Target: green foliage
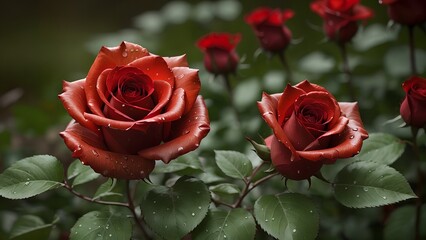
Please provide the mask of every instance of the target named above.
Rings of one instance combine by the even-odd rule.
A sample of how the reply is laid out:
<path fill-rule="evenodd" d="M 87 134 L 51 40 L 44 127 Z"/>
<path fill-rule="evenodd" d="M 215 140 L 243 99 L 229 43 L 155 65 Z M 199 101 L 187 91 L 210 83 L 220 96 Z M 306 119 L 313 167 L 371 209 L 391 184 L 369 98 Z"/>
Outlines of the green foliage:
<path fill-rule="evenodd" d="M 59 219 L 55 219 L 52 223 L 46 225 L 40 217 L 32 215 L 25 215 L 17 219 L 13 226 L 10 234 L 9 239 L 18 240 L 25 240 L 29 239 L 38 240 L 48 239 L 48 238 L 55 223 L 57 223 Z"/>
<path fill-rule="evenodd" d="M 391 167 L 385 165 L 381 165 L 373 162 L 366 162 L 358 161 L 348 165 L 338 173 L 334 182 L 335 197 L 339 202 L 348 207 L 358 208 L 371 207 L 375 207 L 395 203 L 404 200 L 416 197 L 404 176 Z"/>
<path fill-rule="evenodd" d="M 204 183 L 195 178 L 181 177 L 172 187 L 158 186 L 148 191 L 146 198 L 142 201 L 140 206 L 146 222 L 151 229 L 164 239 L 180 239 L 194 229 L 203 220 L 207 213 L 210 202 L 210 195 L 208 190 Z"/>
<path fill-rule="evenodd" d="M 221 210 L 209 211 L 209 212 L 203 221 L 194 231 L 192 236 L 194 240 L 215 240 L 238 239 L 254 239 L 255 234 L 256 230 L 256 225 L 253 216 L 246 210 L 239 208 L 228 211 Z"/>
<path fill-rule="evenodd" d="M 173 173 L 181 175 L 189 175 L 203 172 L 201 164 L 197 156 L 189 154 L 182 156 L 174 160 L 168 164 L 163 164 L 161 163 L 157 164 L 154 170 L 154 173 Z"/>
<path fill-rule="evenodd" d="M 83 240 L 124 239 L 130 239 L 132 235 L 132 225 L 128 217 L 115 212 L 109 211 L 103 210 L 105 211 L 93 211 L 86 214 L 79 218 L 71 230 L 70 237 L 71 240 Z"/>
<path fill-rule="evenodd" d="M 249 159 L 244 154 L 234 151 L 227 151 L 215 150 L 216 157 L 215 158 L 218 166 L 227 176 L 238 179 L 243 179 L 250 174 L 253 168 L 251 163 Z"/>
<path fill-rule="evenodd" d="M 393 211 L 386 223 L 384 231 L 384 239 L 387 240 L 414 239 L 415 239 L 415 226 L 416 206 L 403 206 Z M 421 208 L 420 229 L 420 239 L 426 239 L 426 228 L 424 228 L 426 221 L 426 204 L 423 204 Z"/>
<path fill-rule="evenodd" d="M 402 155 L 405 149 L 405 144 L 401 140 L 394 136 L 389 134 L 383 133 L 371 133 L 368 139 L 364 141 L 363 146 L 361 152 L 354 158 L 365 161 L 370 161 L 388 165 L 392 164 L 395 161 Z"/>
<path fill-rule="evenodd" d="M 111 178 L 107 180 L 107 181 L 100 185 L 93 197 L 93 199 L 97 199 L 108 196 L 117 195 L 121 195 L 121 194 L 113 192 L 112 191 L 116 185 L 117 181 L 117 179 L 111 179 Z"/>
<path fill-rule="evenodd" d="M 307 197 L 301 194 L 293 193 L 283 193 L 285 194 L 273 195 L 264 195 L 257 200 L 254 206 L 254 215 L 258 224 L 268 233 L 274 237 L 281 240 L 296 240 L 303 239 L 307 240 L 316 238 L 319 228 L 319 215 L 313 202 Z"/>
<path fill-rule="evenodd" d="M 55 157 L 47 155 L 37 155 L 39 156 L 28 157 L 17 162 L 0 174 L 0 196 L 11 199 L 17 199 L 28 198 L 52 189 L 62 186 L 63 176 L 63 170 L 61 164 Z"/>
<path fill-rule="evenodd" d="M 98 178 L 101 175 L 93 171 L 93 169 L 89 166 L 84 165 L 79 161 L 75 161 L 69 166 L 68 171 L 68 179 L 75 178 L 72 183 L 72 187 L 86 183 Z"/>

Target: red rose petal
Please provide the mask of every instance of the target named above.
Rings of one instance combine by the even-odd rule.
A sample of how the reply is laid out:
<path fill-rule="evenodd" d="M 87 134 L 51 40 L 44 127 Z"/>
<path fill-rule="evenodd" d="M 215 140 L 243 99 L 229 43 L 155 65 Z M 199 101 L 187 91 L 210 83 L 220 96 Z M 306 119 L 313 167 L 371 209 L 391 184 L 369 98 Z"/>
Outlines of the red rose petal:
<path fill-rule="evenodd" d="M 95 132 L 97 131 L 97 126 L 88 120 L 84 117 L 84 113 L 88 110 L 86 103 L 86 98 L 84 89 L 85 83 L 85 79 L 72 82 L 68 82 L 64 81 L 63 84 L 63 93 L 60 94 L 59 97 L 63 104 L 65 108 L 72 118 L 85 127 Z"/>
<path fill-rule="evenodd" d="M 96 87 L 97 83 L 98 77 L 105 69 L 112 68 L 119 66 L 123 66 L 135 60 L 149 55 L 148 51 L 140 46 L 132 43 L 127 42 L 123 42 L 117 47 L 108 48 L 106 47 L 102 47 L 99 52 L 95 60 L 90 69 L 86 78 L 86 82 L 85 91 L 88 104 L 89 107 L 94 114 L 101 116 L 103 116 L 101 107 L 103 105 L 97 93 Z"/>
<path fill-rule="evenodd" d="M 188 67 L 189 65 L 187 61 L 186 54 L 183 55 L 171 57 L 163 57 L 163 58 L 166 62 L 169 68 L 171 69 L 175 67 Z"/>
<path fill-rule="evenodd" d="M 282 143 L 287 147 L 288 147 L 293 154 L 296 154 L 296 151 L 289 140 L 289 139 L 286 134 L 281 127 L 277 120 L 277 113 L 278 99 L 283 95 L 279 94 L 276 94 L 271 96 L 265 93 L 263 93 L 261 101 L 257 103 L 258 108 L 262 116 L 262 117 L 266 122 L 272 129 L 275 135 L 281 143 Z"/>
<path fill-rule="evenodd" d="M 315 162 L 306 160 L 302 158 L 294 158 L 290 151 L 273 136 L 271 143 L 271 159 L 274 166 L 279 173 L 285 177 L 289 179 L 298 180 L 308 179 L 309 178 L 319 171 L 323 164 L 320 162 Z"/>
<path fill-rule="evenodd" d="M 331 163 L 338 158 L 348 158 L 353 156 L 358 153 L 361 149 L 363 140 L 368 138 L 368 133 L 364 128 L 361 120 L 358 108 L 357 103 L 339 103 L 342 112 L 349 120 L 347 125 L 343 131 L 332 139 L 330 143 L 330 147 L 326 149 L 317 150 L 309 151 L 298 151 L 298 154 L 302 157 L 312 161 L 316 161 L 325 160 L 329 163 Z"/>
<path fill-rule="evenodd" d="M 199 78 L 197 69 L 192 69 L 184 67 L 177 67 L 172 69 L 173 73 L 176 77 L 176 88 L 183 88 L 185 92 L 186 99 L 186 104 L 185 113 L 187 113 L 192 107 L 197 97 L 201 87 L 200 79 Z"/>
<path fill-rule="evenodd" d="M 278 121 L 279 125 L 282 125 L 286 117 L 290 117 L 286 115 L 289 113 L 288 112 L 294 105 L 294 103 L 299 96 L 306 93 L 305 91 L 299 88 L 291 86 L 292 85 L 287 85 L 287 86 L 282 94 L 279 99 L 277 108 L 278 114 Z"/>
<path fill-rule="evenodd" d="M 361 5 L 356 5 L 353 9 L 353 14 L 351 18 L 353 20 L 362 20 L 370 18 L 374 16 L 374 12 L 369 8 Z"/>
<path fill-rule="evenodd" d="M 209 124 L 208 112 L 202 97 L 200 95 L 196 100 L 194 105 L 190 112 L 182 117 L 180 120 L 173 122 L 171 127 L 173 130 L 167 141 L 160 145 L 155 146 L 151 148 L 145 149 L 139 152 L 139 155 L 146 159 L 161 160 L 166 163 L 167 163 L 179 156 L 196 149 L 199 145 L 202 139 L 206 136 L 210 129 Z"/>
<path fill-rule="evenodd" d="M 162 113 L 155 116 L 148 118 L 147 116 L 145 119 L 137 121 L 135 122 L 139 125 L 142 125 L 146 123 L 150 123 L 155 122 L 160 123 L 164 122 L 168 122 L 176 120 L 182 117 L 183 114 L 185 109 L 185 94 L 184 89 L 180 88 L 175 90 L 172 96 L 167 105 L 166 110 Z"/>
<path fill-rule="evenodd" d="M 160 80 L 168 82 L 172 87 L 173 88 L 174 87 L 175 77 L 166 62 L 162 57 L 158 56 L 150 56 L 142 58 L 141 58 L 134 61 L 127 65 L 129 66 L 138 68 L 141 70 L 155 82 L 156 80 Z"/>
<path fill-rule="evenodd" d="M 102 140 L 96 134 L 77 123 L 73 123 L 68 126 L 65 131 L 61 132 L 60 134 L 68 148 L 73 152 L 73 157 L 79 158 L 83 164 L 88 165 L 95 171 L 106 177 L 125 179 L 140 179 L 147 178 L 152 171 L 155 165 L 155 162 L 136 155 L 121 154 L 108 151 L 105 147 Z"/>

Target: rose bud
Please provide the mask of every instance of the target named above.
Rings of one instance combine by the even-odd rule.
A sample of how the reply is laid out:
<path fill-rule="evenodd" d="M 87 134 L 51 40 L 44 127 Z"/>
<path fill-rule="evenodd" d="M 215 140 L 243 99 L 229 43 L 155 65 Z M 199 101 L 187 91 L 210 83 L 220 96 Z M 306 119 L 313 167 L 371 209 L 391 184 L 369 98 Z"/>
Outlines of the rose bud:
<path fill-rule="evenodd" d="M 291 40 L 292 36 L 291 32 L 284 24 L 286 21 L 294 16 L 294 12 L 291 10 L 287 10 L 271 9 L 266 7 L 262 7 L 257 9 L 245 16 L 245 22 L 249 24 L 253 29 L 256 35 L 260 42 L 261 47 L 265 50 L 273 53 L 280 52 L 284 51 L 289 44 Z"/>
<path fill-rule="evenodd" d="M 391 19 L 396 22 L 401 24 L 408 25 L 414 25 L 421 24 L 426 22 L 426 0 L 379 0 L 380 3 L 388 5 L 388 14 Z"/>
<path fill-rule="evenodd" d="M 312 2 L 310 6 L 312 11 L 318 14 L 323 20 L 323 27 L 327 37 L 331 40 L 335 41 L 339 43 L 345 43 L 349 41 L 353 38 L 356 33 L 358 29 L 358 20 L 364 20 L 373 17 L 373 11 L 366 7 L 359 4 L 359 0 L 317 0 Z"/>
<path fill-rule="evenodd" d="M 323 164 L 333 164 L 337 159 L 351 157 L 357 154 L 361 149 L 363 140 L 367 138 L 368 134 L 363 126 L 358 109 L 357 103 L 338 102 L 327 90 L 317 85 L 311 84 L 306 80 L 294 86 L 287 85 L 283 93 L 271 95 L 264 93 L 258 107 L 263 118 L 272 130 L 273 134 L 265 139 L 266 145 L 270 148 L 272 163 L 278 171 L 286 178 L 296 180 L 308 179 L 319 171 Z"/>
<path fill-rule="evenodd" d="M 144 48 L 132 43 L 124 42 L 119 46 L 111 48 L 102 47 L 97 56 L 85 79 L 72 82 L 64 82 L 63 91 L 59 96 L 65 108 L 73 119 L 64 131 L 60 133 L 67 146 L 73 153 L 73 157 L 80 159 L 82 163 L 90 166 L 95 171 L 107 177 L 123 179 L 142 179 L 147 177 L 154 168 L 156 160 L 161 160 L 166 163 L 179 156 L 197 148 L 209 131 L 209 120 L 207 110 L 202 97 L 198 95 L 200 88 L 200 82 L 197 70 L 189 68 L 185 56 L 171 57 L 164 57 L 153 55 Z"/>
<path fill-rule="evenodd" d="M 236 52 L 235 49 L 241 38 L 239 34 L 234 35 L 226 33 L 211 33 L 204 36 L 198 40 L 197 45 L 202 51 L 204 54 L 204 65 L 207 70 L 211 73 L 216 75 L 220 74 L 224 74 L 224 75 L 235 72 L 237 68 L 239 60 L 239 57 Z"/>
<path fill-rule="evenodd" d="M 426 79 L 424 78 L 413 76 L 402 84 L 402 86 L 406 94 L 406 95 L 400 107 L 400 112 L 401 116 L 406 123 L 411 126 L 419 128 L 422 128 L 426 126 Z"/>

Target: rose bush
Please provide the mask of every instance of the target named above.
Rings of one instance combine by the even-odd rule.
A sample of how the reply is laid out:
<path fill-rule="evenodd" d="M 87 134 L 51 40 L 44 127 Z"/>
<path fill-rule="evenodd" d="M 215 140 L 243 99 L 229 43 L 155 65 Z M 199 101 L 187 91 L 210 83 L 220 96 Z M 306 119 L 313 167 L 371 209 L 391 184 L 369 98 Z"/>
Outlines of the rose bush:
<path fill-rule="evenodd" d="M 208 113 L 202 97 L 198 95 L 200 88 L 200 82 L 197 70 L 189 68 L 185 56 L 171 57 L 164 57 L 153 55 L 141 46 L 128 42 L 124 42 L 119 46 L 111 48 L 102 47 L 98 54 L 85 79 L 72 82 L 63 82 L 63 92 L 59 96 L 65 108 L 73 119 L 66 129 L 60 134 L 67 146 L 73 153 L 73 157 L 80 159 L 82 163 L 90 166 L 97 172 L 107 177 L 126 179 L 139 179 L 146 178 L 153 169 L 157 160 L 161 160 L 167 163 L 173 159 L 198 147 L 201 141 L 209 131 L 209 122 Z"/>
<path fill-rule="evenodd" d="M 402 84 L 402 86 L 406 94 L 406 95 L 400 107 L 400 112 L 401 116 L 405 122 L 409 125 L 419 128 L 425 127 L 426 125 L 426 79 L 421 77 L 413 76 Z"/>
<path fill-rule="evenodd" d="M 373 17 L 373 11 L 366 7 L 359 4 L 360 0 L 317 0 L 312 2 L 310 6 L 312 11 L 318 14 L 323 20 L 323 27 L 327 37 L 331 40 L 341 43 L 344 43 L 350 41 L 356 33 L 358 29 L 358 20 L 364 20 Z"/>
<path fill-rule="evenodd" d="M 286 21 L 294 16 L 294 11 L 287 9 L 282 11 L 278 9 L 273 9 L 265 7 L 257 9 L 245 16 L 245 22 L 249 24 L 253 29 L 256 35 L 260 42 L 261 47 L 265 50 L 271 52 L 280 52 L 284 50 L 289 44 L 292 38 L 292 34 L 290 30 L 284 24 Z"/>
<path fill-rule="evenodd" d="M 218 33 L 211 33 L 202 37 L 198 40 L 197 45 L 204 53 L 204 65 L 207 70 L 211 73 L 216 75 L 221 74 L 225 74 L 234 73 L 238 67 L 239 57 L 235 50 L 236 46 L 240 42 L 241 38 L 240 34 Z"/>
<path fill-rule="evenodd" d="M 338 103 L 334 97 L 325 89 L 317 85 L 305 81 L 293 86 L 288 85 L 282 94 L 269 95 L 264 93 L 258 107 L 263 118 L 273 131 L 273 135 L 265 139 L 266 144 L 270 149 L 272 162 L 276 169 L 286 178 L 297 180 L 307 179 L 316 173 L 323 164 L 332 164 L 339 158 L 347 158 L 356 155 L 361 149 L 363 140 L 367 138 L 368 134 L 363 126 L 358 109 L 357 103 Z"/>
<path fill-rule="evenodd" d="M 401 24 L 410 25 L 414 25 L 421 24 L 426 22 L 426 1 L 422 0 L 380 0 L 379 3 L 388 5 L 388 14 L 391 19 L 396 22 Z"/>

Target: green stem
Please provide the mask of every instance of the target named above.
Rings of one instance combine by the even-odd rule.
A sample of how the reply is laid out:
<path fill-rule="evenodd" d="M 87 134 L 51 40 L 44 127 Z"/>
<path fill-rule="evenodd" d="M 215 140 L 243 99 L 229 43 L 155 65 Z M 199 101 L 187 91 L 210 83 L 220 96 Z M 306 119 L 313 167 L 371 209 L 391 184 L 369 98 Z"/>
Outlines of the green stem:
<path fill-rule="evenodd" d="M 294 84 L 293 75 L 293 74 L 290 67 L 289 66 L 286 58 L 284 52 L 279 52 L 281 53 L 278 53 L 279 58 L 283 66 L 287 76 L 288 82 L 288 84 L 292 85 Z"/>
<path fill-rule="evenodd" d="M 412 26 L 408 26 L 409 36 L 409 46 L 410 58 L 411 74 L 413 75 L 417 75 L 416 63 L 415 52 L 414 34 L 414 26 L 410 25 Z"/>
<path fill-rule="evenodd" d="M 420 227 L 421 215 L 422 199 L 423 189 L 424 177 L 421 168 L 421 160 L 420 151 L 418 146 L 417 139 L 418 129 L 413 127 L 411 127 L 413 139 L 412 142 L 413 142 L 412 147 L 416 158 L 417 172 L 417 186 L 416 193 L 418 197 L 416 200 L 416 208 L 415 229 L 415 238 L 416 240 L 420 240 Z"/>
<path fill-rule="evenodd" d="M 95 199 L 82 194 L 78 192 L 73 189 L 72 185 L 69 184 L 68 171 L 68 166 L 70 165 L 66 166 L 64 164 L 64 180 L 63 187 L 76 196 L 82 199 L 87 201 L 104 205 L 108 205 L 124 207 L 129 207 L 128 204 L 120 202 L 106 201 Z"/>
<path fill-rule="evenodd" d="M 343 71 L 345 78 L 345 79 L 347 86 L 348 93 L 351 99 L 351 101 L 356 101 L 356 96 L 355 89 L 353 86 L 352 73 L 350 69 L 348 57 L 347 53 L 346 44 L 344 43 L 340 44 L 339 45 L 339 46 L 343 62 Z"/>
<path fill-rule="evenodd" d="M 239 208 L 243 200 L 251 190 L 252 190 L 262 183 L 275 176 L 279 174 L 276 172 L 268 175 L 260 179 L 253 183 L 252 182 L 253 179 L 257 173 L 266 162 L 262 162 L 258 167 L 256 167 L 248 178 L 244 179 L 245 184 L 244 188 L 241 193 L 239 197 L 236 201 L 232 206 L 232 208 Z"/>
<path fill-rule="evenodd" d="M 241 131 L 242 132 L 241 122 L 239 114 L 237 109 L 234 103 L 234 94 L 230 81 L 229 76 L 228 74 L 224 74 L 223 77 L 225 83 L 225 87 L 228 95 L 230 105 L 235 116 L 237 120 L 237 125 L 238 127 Z"/>
<path fill-rule="evenodd" d="M 137 214 L 135 210 L 135 205 L 134 207 L 132 192 L 131 194 L 130 182 L 128 179 L 126 182 L 126 188 L 128 203 L 128 207 L 132 214 L 134 218 L 137 225 L 141 231 L 143 235 L 144 239 L 149 240 L 151 239 L 146 231 L 144 227 L 144 225 L 141 219 Z"/>

